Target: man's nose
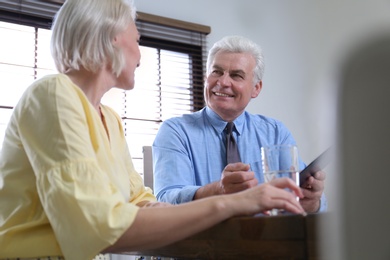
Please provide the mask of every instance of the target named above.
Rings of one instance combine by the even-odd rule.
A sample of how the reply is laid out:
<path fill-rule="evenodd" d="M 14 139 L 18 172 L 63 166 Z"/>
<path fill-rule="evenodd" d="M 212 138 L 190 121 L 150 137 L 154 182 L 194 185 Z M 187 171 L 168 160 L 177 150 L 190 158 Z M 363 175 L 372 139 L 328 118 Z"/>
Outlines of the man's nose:
<path fill-rule="evenodd" d="M 219 77 L 218 82 L 221 86 L 230 86 L 231 84 L 231 79 L 228 73 L 225 73 Z"/>

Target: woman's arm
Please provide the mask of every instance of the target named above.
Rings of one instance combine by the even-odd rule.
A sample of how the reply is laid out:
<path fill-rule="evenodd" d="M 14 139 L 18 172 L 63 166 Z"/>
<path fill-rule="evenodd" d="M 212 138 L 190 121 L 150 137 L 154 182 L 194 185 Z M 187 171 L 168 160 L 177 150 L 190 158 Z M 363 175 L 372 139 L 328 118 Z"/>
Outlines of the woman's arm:
<path fill-rule="evenodd" d="M 133 223 L 130 227 L 118 240 L 115 244 L 105 249 L 104 253 L 115 253 L 127 251 L 149 249 L 161 247 L 170 244 L 204 230 L 224 220 L 234 216 L 243 215 L 251 215 L 262 212 L 265 212 L 273 208 L 281 208 L 297 214 L 305 214 L 303 209 L 296 199 L 296 196 L 302 197 L 302 191 L 291 180 L 282 178 L 241 192 L 227 195 L 215 196 L 183 204 L 165 207 L 148 207 L 139 209 L 138 213 Z M 295 194 L 282 190 L 289 187 Z"/>

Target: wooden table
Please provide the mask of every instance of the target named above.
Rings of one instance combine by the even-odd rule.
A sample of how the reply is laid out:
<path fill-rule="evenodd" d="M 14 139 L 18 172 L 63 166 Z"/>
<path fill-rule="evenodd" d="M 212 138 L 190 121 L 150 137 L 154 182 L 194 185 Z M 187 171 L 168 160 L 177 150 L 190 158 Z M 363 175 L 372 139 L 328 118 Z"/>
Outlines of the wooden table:
<path fill-rule="evenodd" d="M 320 259 L 317 247 L 319 238 L 317 227 L 321 214 L 309 215 L 305 217 L 297 215 L 270 217 L 266 216 L 246 217 L 236 217 L 225 221 L 213 227 L 188 238 L 167 246 L 157 249 L 123 253 L 124 254 L 151 256 L 170 257 L 178 259 L 221 259 L 225 260 L 236 259 Z"/>

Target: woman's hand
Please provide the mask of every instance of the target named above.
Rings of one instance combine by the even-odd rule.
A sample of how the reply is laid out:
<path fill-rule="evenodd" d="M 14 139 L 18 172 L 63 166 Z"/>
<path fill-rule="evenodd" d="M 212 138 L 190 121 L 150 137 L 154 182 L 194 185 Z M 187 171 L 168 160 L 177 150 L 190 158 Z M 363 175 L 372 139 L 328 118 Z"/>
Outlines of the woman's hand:
<path fill-rule="evenodd" d="M 236 201 L 235 208 L 236 206 L 238 211 L 247 215 L 253 215 L 261 212 L 264 213 L 272 209 L 283 209 L 292 213 L 301 214 L 306 215 L 305 211 L 297 199 L 297 197 L 302 198 L 303 196 L 302 190 L 290 179 L 286 178 L 279 178 L 271 181 L 271 182 L 262 184 L 244 191 L 233 194 L 230 196 L 238 196 L 237 200 L 231 200 Z M 287 188 L 291 190 L 291 191 L 284 190 Z"/>

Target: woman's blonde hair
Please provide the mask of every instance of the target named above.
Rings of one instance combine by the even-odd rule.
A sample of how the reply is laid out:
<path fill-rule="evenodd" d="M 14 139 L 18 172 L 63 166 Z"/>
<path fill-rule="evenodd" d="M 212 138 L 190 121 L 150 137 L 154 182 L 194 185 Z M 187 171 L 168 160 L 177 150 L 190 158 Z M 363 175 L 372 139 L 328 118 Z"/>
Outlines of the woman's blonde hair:
<path fill-rule="evenodd" d="M 52 28 L 51 51 L 56 67 L 59 72 L 64 73 L 70 70 L 78 70 L 82 67 L 91 72 L 96 72 L 104 66 L 110 66 L 113 73 L 118 76 L 125 66 L 125 61 L 122 54 L 122 50 L 113 45 L 113 40 L 116 35 L 126 29 L 132 21 L 134 22 L 136 14 L 135 8 L 131 0 L 67 0 L 60 9 L 54 18 L 54 22 Z"/>

